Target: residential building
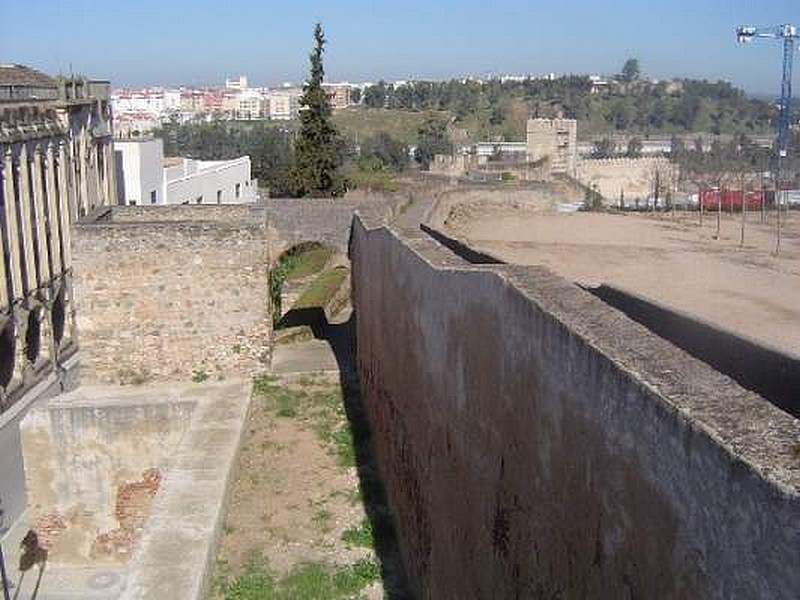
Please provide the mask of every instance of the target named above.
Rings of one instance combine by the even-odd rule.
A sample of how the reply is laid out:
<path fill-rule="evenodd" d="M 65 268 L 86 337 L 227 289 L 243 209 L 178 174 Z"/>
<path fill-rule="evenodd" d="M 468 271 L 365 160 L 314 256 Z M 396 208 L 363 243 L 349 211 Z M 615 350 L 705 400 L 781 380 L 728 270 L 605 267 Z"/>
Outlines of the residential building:
<path fill-rule="evenodd" d="M 215 161 L 202 161 L 186 158 L 165 158 L 163 154 L 163 142 L 159 139 L 127 140 L 115 142 L 116 165 L 120 176 L 118 203 L 124 205 L 209 204 L 253 203 L 257 198 L 257 182 L 251 178 L 251 159 L 247 156 L 231 160 Z"/>
<path fill-rule="evenodd" d="M 303 91 L 294 89 L 271 93 L 267 98 L 269 115 L 270 119 L 277 120 L 288 120 L 297 118 L 299 114 L 299 101 Z"/>
<path fill-rule="evenodd" d="M 322 86 L 325 91 L 328 98 L 333 109 L 339 109 L 348 107 L 351 103 L 351 85 L 348 83 L 323 83 Z"/>
<path fill-rule="evenodd" d="M 231 90 L 243 91 L 249 89 L 248 83 L 248 79 L 245 75 L 241 75 L 237 78 L 226 79 L 225 86 L 226 89 Z"/>
<path fill-rule="evenodd" d="M 269 116 L 268 100 L 257 90 L 247 90 L 238 93 L 235 97 L 236 103 L 235 118 L 241 120 L 258 120 Z"/>

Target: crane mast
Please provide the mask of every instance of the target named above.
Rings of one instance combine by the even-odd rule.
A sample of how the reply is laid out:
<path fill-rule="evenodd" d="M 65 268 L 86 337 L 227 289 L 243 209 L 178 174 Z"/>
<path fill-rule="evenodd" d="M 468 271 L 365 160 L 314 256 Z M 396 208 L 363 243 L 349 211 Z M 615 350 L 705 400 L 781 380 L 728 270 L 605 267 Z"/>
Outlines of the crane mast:
<path fill-rule="evenodd" d="M 790 140 L 790 130 L 792 119 L 792 76 L 795 45 L 798 35 L 796 27 L 790 24 L 778 25 L 780 26 L 765 27 L 743 26 L 736 29 L 737 40 L 741 43 L 746 43 L 751 41 L 755 38 L 783 39 L 783 69 L 777 133 L 777 144 L 778 170 L 780 171 L 782 160 L 787 157 Z"/>

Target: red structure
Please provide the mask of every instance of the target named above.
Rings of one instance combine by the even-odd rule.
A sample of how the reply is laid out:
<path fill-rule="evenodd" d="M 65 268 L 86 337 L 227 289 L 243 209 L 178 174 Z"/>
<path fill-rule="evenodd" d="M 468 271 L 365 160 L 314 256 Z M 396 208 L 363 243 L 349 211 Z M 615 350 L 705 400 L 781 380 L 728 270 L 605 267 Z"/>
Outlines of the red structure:
<path fill-rule="evenodd" d="M 712 189 L 700 191 L 700 201 L 704 209 L 713 211 L 720 207 L 724 210 L 741 210 L 744 201 L 748 209 L 760 209 L 762 205 L 762 198 L 769 206 L 771 198 L 771 194 L 759 191 L 726 190 Z"/>

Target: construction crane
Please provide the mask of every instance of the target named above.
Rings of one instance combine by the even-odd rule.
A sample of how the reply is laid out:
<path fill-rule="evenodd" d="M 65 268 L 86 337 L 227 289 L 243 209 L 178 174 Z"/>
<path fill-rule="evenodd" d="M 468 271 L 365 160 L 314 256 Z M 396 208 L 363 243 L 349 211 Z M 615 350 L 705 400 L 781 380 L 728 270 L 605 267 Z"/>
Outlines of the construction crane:
<path fill-rule="evenodd" d="M 788 154 L 790 130 L 792 119 L 791 111 L 792 95 L 792 76 L 795 42 L 798 38 L 797 29 L 791 23 L 777 26 L 765 27 L 744 26 L 737 28 L 737 40 L 741 43 L 751 42 L 753 38 L 783 39 L 783 71 L 777 135 L 777 156 L 775 174 L 776 198 L 777 207 L 776 216 L 777 233 L 775 251 L 777 255 L 780 251 L 781 235 L 781 208 L 780 179 L 784 174 L 783 164 Z"/>
<path fill-rule="evenodd" d="M 784 48 L 783 59 L 783 71 L 777 135 L 777 144 L 778 166 L 780 171 L 781 159 L 786 158 L 788 152 L 791 121 L 792 85 L 792 76 L 795 42 L 799 37 L 795 26 L 788 24 L 778 26 L 764 27 L 745 26 L 737 28 L 736 33 L 738 42 L 743 43 L 751 42 L 753 38 L 783 39 Z"/>

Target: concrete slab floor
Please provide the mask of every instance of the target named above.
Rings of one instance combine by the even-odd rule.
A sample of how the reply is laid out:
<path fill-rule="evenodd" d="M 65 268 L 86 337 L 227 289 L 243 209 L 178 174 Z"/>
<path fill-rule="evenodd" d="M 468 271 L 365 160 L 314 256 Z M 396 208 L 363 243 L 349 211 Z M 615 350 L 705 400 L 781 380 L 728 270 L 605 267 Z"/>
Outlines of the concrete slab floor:
<path fill-rule="evenodd" d="M 120 396 L 135 402 L 167 396 L 179 402 L 195 402 L 190 423 L 175 453 L 168 459 L 163 480 L 130 558 L 125 564 L 93 564 L 83 566 L 49 563 L 44 567 L 36 600 L 142 600 L 149 599 L 192 600 L 203 598 L 206 591 L 217 540 L 223 519 L 227 484 L 237 457 L 241 431 L 249 405 L 251 384 L 245 379 L 197 384 L 183 383 L 127 388 L 120 394 L 120 388 L 80 387 L 82 398 Z M 30 525 L 26 514 L 2 538 L 8 572 L 13 585 L 12 598 L 19 588 L 19 600 L 32 598 L 40 573 L 35 566 L 22 577 L 18 569 L 20 542 Z"/>
<path fill-rule="evenodd" d="M 338 365 L 333 351 L 329 343 L 323 340 L 310 340 L 289 344 L 277 344 L 273 350 L 272 363 L 271 369 L 273 373 L 282 375 L 295 373 L 318 372 L 338 372 Z"/>

